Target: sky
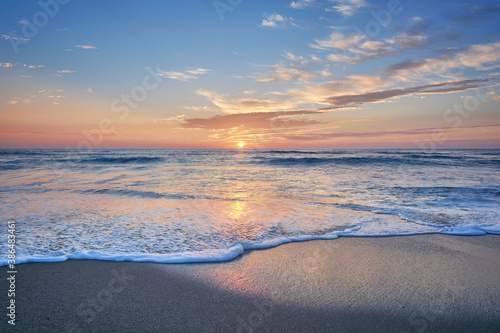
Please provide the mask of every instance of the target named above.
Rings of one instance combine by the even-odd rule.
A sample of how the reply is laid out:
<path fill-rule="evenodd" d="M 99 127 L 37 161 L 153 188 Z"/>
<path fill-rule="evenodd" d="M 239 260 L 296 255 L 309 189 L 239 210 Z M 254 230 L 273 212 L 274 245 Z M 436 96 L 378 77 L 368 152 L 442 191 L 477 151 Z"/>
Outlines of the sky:
<path fill-rule="evenodd" d="M 334 0 L 272 0 L 107 1 L 51 0 L 31 1 L 1 0 L 0 5 L 0 148 L 55 148 L 78 149 L 127 148 L 235 148 L 266 149 L 407 148 L 429 150 L 440 148 L 500 148 L 500 5 L 498 1 Z"/>

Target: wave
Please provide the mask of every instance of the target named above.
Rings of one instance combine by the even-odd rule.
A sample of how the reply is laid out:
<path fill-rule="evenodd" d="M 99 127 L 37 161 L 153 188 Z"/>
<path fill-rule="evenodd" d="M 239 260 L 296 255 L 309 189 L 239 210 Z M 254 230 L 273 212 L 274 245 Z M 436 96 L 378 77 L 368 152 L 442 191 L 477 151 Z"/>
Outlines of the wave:
<path fill-rule="evenodd" d="M 272 157 L 256 156 L 252 158 L 254 163 L 271 165 L 276 166 L 289 166 L 294 165 L 298 166 L 303 165 L 335 164 L 350 165 L 387 164 L 430 165 L 434 166 L 441 165 L 495 165 L 500 163 L 500 159 L 483 158 L 464 156 L 415 154 L 388 154 L 384 155 L 375 154 L 372 156 L 333 156 L 311 157 Z M 300 154 L 294 151 L 295 156 Z"/>
<path fill-rule="evenodd" d="M 0 167 L 0 171 L 17 170 L 24 168 L 25 167 L 21 165 L 11 164 L 1 164 Z"/>
<path fill-rule="evenodd" d="M 265 151 L 259 151 L 259 153 L 276 154 L 288 154 L 301 155 L 305 155 L 312 154 L 310 155 L 327 154 L 342 154 L 346 152 L 340 151 L 311 151 L 291 150 L 267 150 Z"/>
<path fill-rule="evenodd" d="M 440 234 L 470 236 L 479 236 L 489 234 L 493 234 L 500 235 L 500 229 L 481 227 L 474 225 L 464 225 L 451 228 L 446 227 L 436 231 L 426 232 L 412 232 L 400 234 L 396 233 L 368 234 L 358 233 L 361 227 L 357 226 L 343 231 L 337 231 L 327 234 L 319 236 L 303 235 L 292 237 L 280 237 L 263 241 L 238 241 L 228 248 L 220 249 L 210 249 L 199 251 L 163 254 L 157 253 L 106 253 L 91 251 L 85 251 L 55 256 L 45 256 L 41 255 L 27 256 L 21 256 L 16 258 L 16 264 L 32 262 L 60 262 L 72 259 L 99 260 L 108 261 L 123 261 L 142 262 L 165 263 L 173 264 L 180 263 L 212 263 L 229 261 L 243 255 L 245 251 L 256 250 L 263 250 L 275 247 L 283 244 L 315 240 L 334 240 L 340 237 L 375 237 L 406 236 L 426 234 Z M 0 260 L 0 266 L 7 266 L 8 260 Z"/>
<path fill-rule="evenodd" d="M 467 187 L 459 186 L 455 187 L 449 186 L 442 186 L 420 187 L 410 187 L 396 186 L 391 189 L 398 194 L 407 193 L 413 193 L 418 195 L 422 194 L 429 195 L 444 195 L 449 196 L 450 194 L 473 195 L 480 195 L 478 196 L 487 195 L 496 196 L 500 195 L 500 191 L 496 188 L 488 187 Z"/>
<path fill-rule="evenodd" d="M 80 162 L 85 163 L 108 164 L 136 164 L 149 163 L 160 162 L 166 160 L 162 157 L 97 157 L 99 158 L 85 159 L 79 160 Z"/>
<path fill-rule="evenodd" d="M 53 154 L 46 151 L 32 150 L 11 150 L 7 149 L 5 150 L 0 150 L 0 156 L 5 155 L 26 155 L 30 156 L 37 155 L 51 155 Z"/>
<path fill-rule="evenodd" d="M 91 194 L 107 194 L 111 195 L 124 196 L 146 198 L 157 198 L 178 199 L 196 199 L 196 197 L 191 195 L 183 194 L 176 194 L 160 193 L 153 191 L 145 191 L 118 189 L 87 189 L 89 190 L 77 191 L 73 191 L 74 193 Z"/>
<path fill-rule="evenodd" d="M 255 159 L 257 164 L 265 164 L 279 166 L 285 166 L 298 165 L 296 166 L 306 165 L 335 164 L 354 165 L 377 164 L 416 164 L 420 165 L 425 164 L 442 164 L 438 162 L 411 160 L 406 158 L 390 157 L 298 157 L 276 158 L 268 158 L 256 157 Z"/>
<path fill-rule="evenodd" d="M 72 193 L 89 194 L 101 194 L 121 196 L 144 198 L 155 199 L 168 199 L 189 200 L 196 199 L 230 201 L 242 201 L 242 199 L 234 198 L 225 198 L 207 195 L 199 195 L 183 194 L 179 193 L 175 194 L 169 193 L 161 193 L 153 191 L 146 191 L 123 189 L 88 189 L 86 190 L 77 190 L 71 191 Z"/>

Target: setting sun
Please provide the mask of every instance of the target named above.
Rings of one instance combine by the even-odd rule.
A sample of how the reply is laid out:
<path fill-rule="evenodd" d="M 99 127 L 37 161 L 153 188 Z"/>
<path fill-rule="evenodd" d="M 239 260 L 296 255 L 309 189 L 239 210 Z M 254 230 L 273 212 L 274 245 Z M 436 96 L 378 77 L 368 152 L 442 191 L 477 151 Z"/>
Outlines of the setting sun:
<path fill-rule="evenodd" d="M 241 142 L 237 144 L 239 147 L 239 148 L 243 148 L 245 145 L 245 143 L 243 142 Z"/>

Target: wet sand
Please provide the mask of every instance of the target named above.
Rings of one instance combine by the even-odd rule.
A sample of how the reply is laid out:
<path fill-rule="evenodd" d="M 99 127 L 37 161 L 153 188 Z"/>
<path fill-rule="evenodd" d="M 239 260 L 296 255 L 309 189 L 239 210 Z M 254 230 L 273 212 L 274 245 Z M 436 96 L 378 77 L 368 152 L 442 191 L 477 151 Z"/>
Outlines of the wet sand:
<path fill-rule="evenodd" d="M 0 331 L 11 332 L 500 332 L 500 235 L 474 236 L 420 235 L 370 238 L 343 238 L 327 241 L 315 241 L 287 244 L 271 249 L 248 252 L 231 262 L 206 264 L 165 264 L 74 260 L 58 263 L 31 263 L 19 265 L 16 284 L 16 326 L 7 325 L 7 280 L 2 279 L 4 318 L 0 326 Z M 4 277 L 7 269 L 3 267 Z"/>

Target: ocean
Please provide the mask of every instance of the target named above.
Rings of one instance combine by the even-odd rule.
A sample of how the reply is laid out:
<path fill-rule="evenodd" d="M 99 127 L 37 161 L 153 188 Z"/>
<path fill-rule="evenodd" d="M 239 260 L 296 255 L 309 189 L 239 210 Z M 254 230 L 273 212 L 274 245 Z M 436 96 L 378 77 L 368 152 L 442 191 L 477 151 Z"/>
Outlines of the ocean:
<path fill-rule="evenodd" d="M 89 259 L 143 261 L 173 263 L 226 261 L 241 255 L 245 249 L 263 249 L 289 242 L 352 236 L 362 237 L 440 233 L 462 235 L 500 234 L 500 150 L 167 150 L 0 150 L 0 209 L 2 246 L 0 265 L 7 265 L 8 222 L 15 224 L 16 248 L 16 263 L 61 261 L 69 259 Z"/>

